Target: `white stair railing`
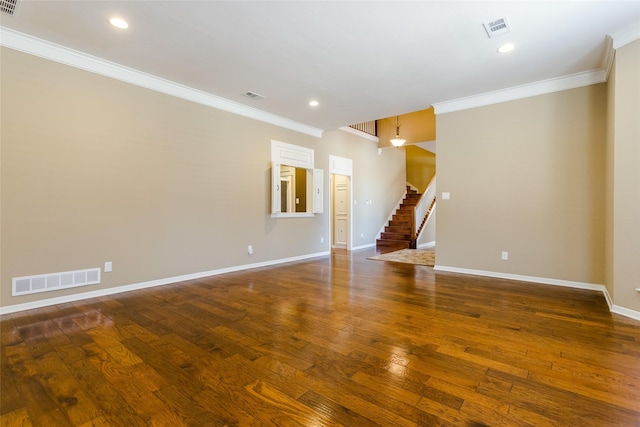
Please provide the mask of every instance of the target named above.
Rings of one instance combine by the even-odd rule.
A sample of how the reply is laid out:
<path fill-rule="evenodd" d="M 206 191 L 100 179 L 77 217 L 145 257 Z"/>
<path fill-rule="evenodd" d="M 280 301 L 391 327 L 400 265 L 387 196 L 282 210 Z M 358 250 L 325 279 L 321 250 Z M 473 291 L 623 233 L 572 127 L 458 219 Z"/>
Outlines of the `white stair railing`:
<path fill-rule="evenodd" d="M 422 196 L 419 203 L 415 208 L 415 214 L 414 218 L 415 224 L 415 229 L 417 233 L 425 217 L 428 213 L 432 202 L 436 196 L 436 175 L 434 174 L 433 178 L 432 178 Z M 420 236 L 415 236 L 417 240 Z"/>

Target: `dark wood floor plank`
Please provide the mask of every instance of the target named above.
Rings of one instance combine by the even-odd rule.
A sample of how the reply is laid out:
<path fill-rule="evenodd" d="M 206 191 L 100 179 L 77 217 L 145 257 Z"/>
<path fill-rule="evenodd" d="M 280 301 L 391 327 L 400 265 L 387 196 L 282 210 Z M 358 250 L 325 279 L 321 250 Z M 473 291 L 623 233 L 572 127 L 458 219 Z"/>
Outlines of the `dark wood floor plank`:
<path fill-rule="evenodd" d="M 323 415 L 328 419 L 333 420 L 339 425 L 348 426 L 360 426 L 364 427 L 371 426 L 371 427 L 381 425 L 374 421 L 364 417 L 330 400 L 325 397 L 310 390 L 302 395 L 298 400 L 311 408 L 316 412 Z"/>
<path fill-rule="evenodd" d="M 226 418 L 223 414 L 217 413 L 216 408 L 212 406 L 211 410 L 207 410 L 197 401 L 191 398 L 198 393 L 194 394 L 193 390 L 187 389 L 173 385 L 170 385 L 157 391 L 156 394 L 164 403 L 169 411 L 185 424 L 189 426 L 200 427 L 220 427 L 230 425 L 238 425 L 237 420 Z"/>
<path fill-rule="evenodd" d="M 280 424 L 273 421 L 287 417 L 302 426 L 316 425 L 314 426 L 337 426 L 342 425 L 327 414 L 322 411 L 315 411 L 310 407 L 299 401 L 293 399 L 284 393 L 273 387 L 268 382 L 257 380 L 245 387 L 249 394 L 255 398 L 264 402 L 271 407 L 277 418 L 263 418 L 263 421 L 273 422 L 274 425 Z"/>
<path fill-rule="evenodd" d="M 0 320 L 0 421 L 2 425 L 65 426 L 340 426 L 471 426 L 640 425 L 640 322 L 610 313 L 603 297 L 599 292 L 491 278 L 436 272 L 430 267 L 368 260 L 375 249 L 354 252 L 336 251 L 330 256 L 237 272 L 3 316 Z"/>
<path fill-rule="evenodd" d="M 28 414 L 27 408 L 22 408 L 12 412 L 4 413 L 0 416 L 0 425 L 4 427 L 29 427 L 33 426 Z"/>
<path fill-rule="evenodd" d="M 88 396 L 60 358 L 56 352 L 51 352 L 38 359 L 36 363 L 39 373 L 45 381 L 51 395 L 62 409 L 73 425 L 79 425 L 99 416 L 100 412 L 93 402 Z"/>
<path fill-rule="evenodd" d="M 97 369 L 89 359 L 84 359 L 76 361 L 70 368 L 72 372 L 77 380 L 83 387 L 86 394 L 92 398 L 92 402 L 100 409 L 105 420 L 109 423 L 115 426 L 144 426 L 146 423 L 144 419 L 138 415 L 132 407 L 128 405 L 124 397 L 124 393 L 106 379 L 101 371 Z"/>

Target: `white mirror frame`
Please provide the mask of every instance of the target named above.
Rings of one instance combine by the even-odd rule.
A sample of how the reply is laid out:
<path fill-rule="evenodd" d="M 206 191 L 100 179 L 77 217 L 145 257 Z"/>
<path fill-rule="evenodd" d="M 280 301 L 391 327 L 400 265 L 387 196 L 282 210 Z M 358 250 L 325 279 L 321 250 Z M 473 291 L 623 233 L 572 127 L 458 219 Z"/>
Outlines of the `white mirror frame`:
<path fill-rule="evenodd" d="M 271 176 L 271 218 L 302 217 L 312 217 L 316 213 L 323 213 L 323 170 L 319 169 L 314 169 L 314 150 L 307 148 L 278 141 L 272 139 L 271 144 L 271 161 L 272 165 Z M 306 169 L 310 178 L 307 187 L 307 200 L 313 202 L 312 211 L 308 212 L 285 213 L 281 212 L 280 185 L 280 165 L 286 165 Z"/>

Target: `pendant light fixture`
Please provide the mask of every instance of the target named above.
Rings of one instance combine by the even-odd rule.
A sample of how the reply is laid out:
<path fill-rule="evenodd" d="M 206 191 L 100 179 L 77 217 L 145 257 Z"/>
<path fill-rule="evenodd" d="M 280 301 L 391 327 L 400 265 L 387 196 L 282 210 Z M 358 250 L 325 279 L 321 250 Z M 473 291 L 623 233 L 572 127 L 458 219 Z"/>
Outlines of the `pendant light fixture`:
<path fill-rule="evenodd" d="M 399 125 L 398 120 L 399 122 L 399 116 L 397 116 L 396 119 L 396 137 L 390 140 L 391 144 L 395 147 L 399 147 L 403 145 L 406 141 L 405 139 L 400 138 L 399 131 Z"/>

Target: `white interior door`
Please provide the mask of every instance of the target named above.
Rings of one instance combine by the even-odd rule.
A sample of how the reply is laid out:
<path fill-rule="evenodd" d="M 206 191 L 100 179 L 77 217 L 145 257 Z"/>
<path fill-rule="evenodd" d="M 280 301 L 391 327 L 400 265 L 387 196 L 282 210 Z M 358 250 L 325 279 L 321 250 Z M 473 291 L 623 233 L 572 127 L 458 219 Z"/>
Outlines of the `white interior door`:
<path fill-rule="evenodd" d="M 349 244 L 350 205 L 349 184 L 349 177 L 344 175 L 332 175 L 333 215 L 333 239 L 332 243 L 334 248 L 348 248 Z"/>

